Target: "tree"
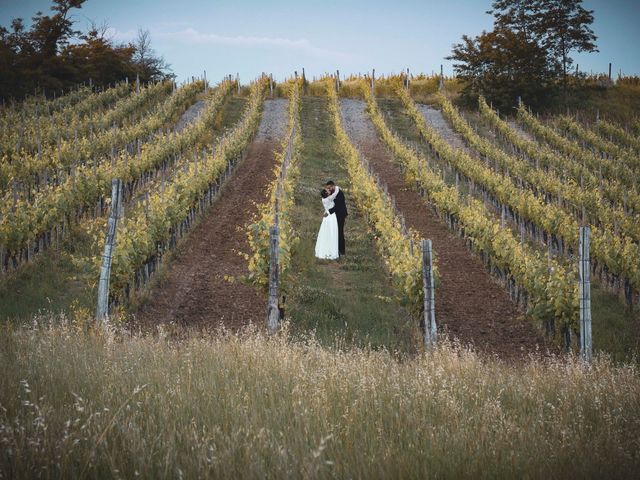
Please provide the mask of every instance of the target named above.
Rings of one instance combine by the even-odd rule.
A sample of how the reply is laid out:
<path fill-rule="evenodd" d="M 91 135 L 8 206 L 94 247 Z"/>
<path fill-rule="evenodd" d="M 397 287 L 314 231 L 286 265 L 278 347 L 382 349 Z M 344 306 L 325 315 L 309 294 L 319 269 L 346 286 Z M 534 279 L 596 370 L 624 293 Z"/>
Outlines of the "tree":
<path fill-rule="evenodd" d="M 86 0 L 53 0 L 54 5 L 51 8 L 56 14 L 52 16 L 46 16 L 39 12 L 32 18 L 33 22 L 33 27 L 30 33 L 32 43 L 43 57 L 48 58 L 54 57 L 58 54 L 60 49 L 67 45 L 70 38 L 77 36 L 81 33 L 73 28 L 73 22 L 69 16 L 69 13 L 72 8 L 80 8 Z"/>
<path fill-rule="evenodd" d="M 537 41 L 538 36 L 535 25 L 540 13 L 540 2 L 528 0 L 495 0 L 492 5 L 492 9 L 486 12 L 494 16 L 494 28 L 499 29 L 506 29 L 523 34 L 527 41 Z"/>
<path fill-rule="evenodd" d="M 582 0 L 495 0 L 492 5 L 492 9 L 488 13 L 493 14 L 495 19 L 494 24 L 497 28 L 508 28 L 518 32 L 523 32 L 529 40 L 534 41 L 547 52 L 549 67 L 556 71 L 562 78 L 565 87 L 569 66 L 574 62 L 570 55 L 571 51 L 584 52 L 593 52 L 598 51 L 595 44 L 596 36 L 589 26 L 594 22 L 593 10 L 587 10 L 582 7 Z"/>
<path fill-rule="evenodd" d="M 581 6 L 582 0 L 494 0 L 492 7 L 487 13 L 494 16 L 494 29 L 472 39 L 465 35 L 462 43 L 455 44 L 449 59 L 455 60 L 454 68 L 457 75 L 467 80 L 466 97 L 481 93 L 498 103 L 515 102 L 518 95 L 532 105 L 549 99 L 560 79 L 566 93 L 568 70 L 573 61 L 570 55 L 573 51 L 588 52 L 597 51 L 595 44 L 596 37 L 589 26 L 593 23 L 593 11 L 588 11 Z"/>
<path fill-rule="evenodd" d="M 49 94 L 74 86 L 91 78 L 95 85 L 103 86 L 140 74 L 141 81 L 156 81 L 171 77 L 166 62 L 152 50 L 148 32 L 140 35 L 137 43 L 119 44 L 107 36 L 108 28 L 105 22 L 99 25 L 92 23 L 86 34 L 74 28 L 73 10 L 80 8 L 87 0 L 52 0 L 51 16 L 38 11 L 32 18 L 32 25 L 27 29 L 21 17 L 14 19 L 9 28 L 0 26 L 0 97 L 5 99 L 22 97 L 39 89 Z"/>
<path fill-rule="evenodd" d="M 135 51 L 133 59 L 136 69 L 136 73 L 138 73 L 142 81 L 156 81 L 174 77 L 174 75 L 169 75 L 165 73 L 171 66 L 165 62 L 163 57 L 157 55 L 155 51 L 151 48 L 150 33 L 148 30 L 139 29 L 137 35 L 136 39 L 133 44 Z"/>
<path fill-rule="evenodd" d="M 478 94 L 483 94 L 501 108 L 514 104 L 519 96 L 530 105 L 542 103 L 551 78 L 550 73 L 546 67 L 546 58 L 545 53 L 536 42 L 529 40 L 524 32 L 518 32 L 505 28 L 499 28 L 489 32 L 485 32 L 474 38 L 463 36 L 463 42 L 453 46 L 452 55 L 447 58 L 455 61 L 454 68 L 458 76 L 467 82 L 462 94 L 467 100 L 476 101 Z"/>
<path fill-rule="evenodd" d="M 582 0 L 541 0 L 541 7 L 537 15 L 536 30 L 541 46 L 547 50 L 552 62 L 557 66 L 561 66 L 563 84 L 566 88 L 568 68 L 574 61 L 570 56 L 571 51 L 584 52 L 598 52 L 595 42 L 597 38 L 589 26 L 594 22 L 593 10 L 586 10 L 581 6 Z"/>
<path fill-rule="evenodd" d="M 135 77 L 135 66 L 133 60 L 135 52 L 135 47 L 129 44 L 115 45 L 105 36 L 108 28 L 104 23 L 101 27 L 94 24 L 88 32 L 81 36 L 82 43 L 67 46 L 62 54 L 67 64 L 72 65 L 79 78 L 87 79 L 91 78 L 95 85 L 104 86 L 114 83 L 127 77 Z"/>

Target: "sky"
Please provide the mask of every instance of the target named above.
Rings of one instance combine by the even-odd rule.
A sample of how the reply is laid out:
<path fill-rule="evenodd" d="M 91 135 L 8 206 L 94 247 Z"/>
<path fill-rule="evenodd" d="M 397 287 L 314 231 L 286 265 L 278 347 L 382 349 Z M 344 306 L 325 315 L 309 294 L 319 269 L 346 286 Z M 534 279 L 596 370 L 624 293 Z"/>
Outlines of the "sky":
<path fill-rule="evenodd" d="M 445 74 L 453 74 L 451 62 L 444 59 L 463 34 L 476 35 L 491 28 L 493 18 L 485 13 L 490 8 L 491 0 L 342 0 L 224 0 L 89 0 L 73 14 L 79 29 L 86 30 L 91 21 L 109 24 L 109 36 L 118 42 L 129 42 L 140 28 L 150 31 L 152 46 L 170 65 L 179 82 L 207 71 L 207 78 L 215 82 L 228 74 L 239 74 L 243 84 L 265 71 L 280 80 L 304 69 L 308 79 L 339 69 L 342 74 L 369 72 L 374 67 L 377 73 L 397 73 L 407 68 L 413 73 L 436 73 L 443 63 Z M 583 0 L 584 8 L 595 10 L 592 28 L 597 36 L 598 53 L 572 55 L 582 72 L 606 72 L 611 61 L 614 74 L 640 75 L 640 0 Z M 48 0 L 0 0 L 0 24 L 6 27 L 15 16 L 28 20 L 38 10 L 48 14 L 52 2 Z"/>

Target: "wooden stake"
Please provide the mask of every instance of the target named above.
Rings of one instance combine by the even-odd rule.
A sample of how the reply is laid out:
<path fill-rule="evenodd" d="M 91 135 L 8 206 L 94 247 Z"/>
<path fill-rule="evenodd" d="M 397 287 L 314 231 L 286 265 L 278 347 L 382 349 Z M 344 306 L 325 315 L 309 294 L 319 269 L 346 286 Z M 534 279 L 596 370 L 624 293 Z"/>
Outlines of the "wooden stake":
<path fill-rule="evenodd" d="M 579 272 L 580 332 L 580 348 L 581 356 L 585 361 L 590 362 L 592 358 L 592 339 L 591 316 L 590 270 L 590 227 L 580 227 L 580 238 L 579 251 L 580 255 Z"/>
<path fill-rule="evenodd" d="M 437 338 L 437 328 L 435 318 L 435 295 L 432 260 L 432 242 L 428 239 L 422 239 L 423 283 L 423 291 L 424 299 L 423 303 L 424 315 L 422 320 L 423 324 L 423 330 L 425 346 L 429 348 L 435 345 Z"/>
<path fill-rule="evenodd" d="M 278 304 L 278 286 L 279 280 L 278 263 L 279 241 L 279 226 L 273 225 L 270 229 L 270 255 L 269 278 L 269 295 L 267 311 L 267 329 L 270 334 L 275 333 L 279 327 L 279 318 L 280 314 Z"/>
<path fill-rule="evenodd" d="M 375 97 L 375 69 L 372 69 L 371 83 L 371 87 L 372 93 Z"/>
<path fill-rule="evenodd" d="M 109 284 L 113 250 L 115 247 L 118 218 L 120 219 L 123 182 L 117 178 L 112 181 L 112 195 L 111 212 L 108 221 L 108 230 L 104 250 L 102 257 L 102 264 L 98 289 L 98 298 L 96 315 L 96 319 L 100 324 L 108 318 L 109 290 Z"/>

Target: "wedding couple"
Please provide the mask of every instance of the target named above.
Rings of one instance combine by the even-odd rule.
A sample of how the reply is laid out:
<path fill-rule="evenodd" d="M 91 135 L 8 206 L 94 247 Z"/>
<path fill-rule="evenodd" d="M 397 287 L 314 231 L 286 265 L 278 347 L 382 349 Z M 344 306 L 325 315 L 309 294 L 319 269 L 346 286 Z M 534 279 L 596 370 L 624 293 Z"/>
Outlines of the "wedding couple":
<path fill-rule="evenodd" d="M 345 255 L 344 227 L 347 211 L 344 194 L 341 189 L 331 180 L 326 183 L 321 191 L 322 202 L 324 209 L 324 215 L 317 238 L 315 249 L 315 257 L 323 259 L 338 259 L 341 255 Z"/>

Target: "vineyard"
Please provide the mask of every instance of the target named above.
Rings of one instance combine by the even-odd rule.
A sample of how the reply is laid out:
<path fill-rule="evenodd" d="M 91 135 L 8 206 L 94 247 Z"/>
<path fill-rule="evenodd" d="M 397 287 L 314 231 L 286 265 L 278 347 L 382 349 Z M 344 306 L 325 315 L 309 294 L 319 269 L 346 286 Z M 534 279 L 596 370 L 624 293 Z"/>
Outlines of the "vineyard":
<path fill-rule="evenodd" d="M 539 115 L 522 103 L 506 115 L 481 96 L 473 109 L 459 101 L 456 79 L 428 76 L 326 75 L 313 81 L 298 73 L 280 83 L 265 74 L 244 85 L 230 75 L 211 85 L 204 77 L 183 84 L 126 82 L 102 90 L 84 86 L 51 100 L 38 96 L 0 109 L 0 343 L 0 478 L 30 478 L 35 471 L 54 477 L 376 477 L 538 477 L 597 476 L 626 478 L 637 469 L 640 276 L 640 136 L 636 123 L 577 114 Z M 346 255 L 335 261 L 316 259 L 314 247 L 323 212 L 320 190 L 330 178 L 344 191 L 347 200 Z"/>
<path fill-rule="evenodd" d="M 99 288 L 107 287 L 106 309 L 137 328 L 172 323 L 208 328 L 266 324 L 268 303 L 272 331 L 288 313 L 322 308 L 322 302 L 309 301 L 309 295 L 336 295 L 313 284 L 310 275 L 323 275 L 344 282 L 347 293 L 359 282 L 382 282 L 384 294 L 357 290 L 360 303 L 383 301 L 393 304 L 400 321 L 386 325 L 415 349 L 418 336 L 436 339 L 436 328 L 467 345 L 508 358 L 541 349 L 579 349 L 581 332 L 579 255 L 581 227 L 589 227 L 595 337 L 608 326 L 602 312 L 612 309 L 627 322 L 620 334 L 630 330 L 640 304 L 640 139 L 633 128 L 600 118 L 591 123 L 566 114 L 542 119 L 522 105 L 507 118 L 480 97 L 477 111 L 462 111 L 439 77 L 324 77 L 312 82 L 297 76 L 278 84 L 265 74 L 244 87 L 230 76 L 211 87 L 203 78 L 178 86 L 169 81 L 144 85 L 125 82 L 97 92 L 85 87 L 48 101 L 40 96 L 2 109 L 0 145 L 0 272 L 4 297 L 41 269 L 51 269 L 51 258 L 60 259 L 82 288 L 82 299 L 66 303 L 92 310 Z M 353 238 L 363 238 L 363 250 L 332 268 L 307 257 L 314 228 L 302 227 L 318 208 L 307 202 L 327 178 L 340 178 L 353 214 Z M 357 314 L 340 312 L 346 307 L 333 304 L 330 322 L 361 322 Z M 323 142 L 332 154 L 315 170 L 315 141 Z M 423 283 L 426 238 L 429 242 L 429 275 L 436 295 Z M 370 261 L 381 266 L 348 280 L 343 279 L 345 271 L 357 271 Z M 313 121 L 323 128 L 302 123 L 313 99 Z M 315 185 L 308 184 L 311 171 L 320 172 Z M 19 298 L 10 302 L 22 316 Z"/>

